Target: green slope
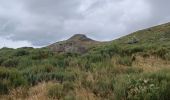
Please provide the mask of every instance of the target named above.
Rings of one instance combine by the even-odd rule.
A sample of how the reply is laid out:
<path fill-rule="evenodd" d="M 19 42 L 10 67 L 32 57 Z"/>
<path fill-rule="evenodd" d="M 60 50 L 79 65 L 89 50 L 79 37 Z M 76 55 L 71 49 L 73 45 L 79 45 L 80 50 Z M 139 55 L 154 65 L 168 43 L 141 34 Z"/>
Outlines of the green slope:
<path fill-rule="evenodd" d="M 83 35 L 78 35 L 74 36 L 68 40 L 60 42 L 53 44 L 48 48 L 39 48 L 41 49 L 27 48 L 12 49 L 6 48 L 0 49 L 0 97 L 4 100 L 10 100 L 14 98 L 17 100 L 24 100 L 30 98 L 35 97 L 35 99 L 56 100 L 115 100 L 169 100 L 170 96 L 170 34 L 170 24 L 168 23 L 136 32 L 129 35 L 113 41 L 103 43 L 92 40 Z M 82 51 L 82 46 L 84 48 L 88 48 L 87 52 L 79 53 L 79 47 Z M 64 50 L 64 52 L 56 52 L 56 50 Z M 50 85 L 47 83 L 50 82 Z"/>
<path fill-rule="evenodd" d="M 161 25 L 157 26 L 142 30 L 135 32 L 129 35 L 123 37 L 114 41 L 118 42 L 116 43 L 120 43 L 122 44 L 126 43 L 132 39 L 135 38 L 140 41 L 139 42 L 138 44 L 148 43 L 149 44 L 157 43 L 159 44 L 163 43 L 161 44 L 168 44 L 170 41 L 170 23 L 168 23 Z"/>

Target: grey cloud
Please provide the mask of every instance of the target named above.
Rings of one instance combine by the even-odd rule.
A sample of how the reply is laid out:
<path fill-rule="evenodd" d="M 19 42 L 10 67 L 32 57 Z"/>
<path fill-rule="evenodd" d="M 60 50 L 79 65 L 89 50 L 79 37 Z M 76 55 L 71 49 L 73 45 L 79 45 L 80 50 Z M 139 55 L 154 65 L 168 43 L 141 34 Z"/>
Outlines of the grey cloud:
<path fill-rule="evenodd" d="M 168 0 L 151 0 L 147 1 L 150 3 L 152 9 L 152 13 L 153 17 L 152 16 L 153 20 L 152 18 L 151 20 L 153 24 L 155 20 L 156 21 L 159 23 L 164 23 L 170 21 L 170 15 L 169 11 L 170 7 L 169 4 L 170 6 L 170 1 Z"/>
<path fill-rule="evenodd" d="M 11 0 L 13 1 L 7 0 L 0 0 L 0 37 L 7 36 L 14 41 L 27 41 L 32 44 L 36 46 L 48 45 L 53 42 L 65 39 L 74 34 L 80 33 L 84 33 L 95 39 L 100 40 L 111 40 L 137 30 L 148 27 L 158 24 L 170 21 L 170 15 L 168 12 L 170 1 L 166 0 Z"/>

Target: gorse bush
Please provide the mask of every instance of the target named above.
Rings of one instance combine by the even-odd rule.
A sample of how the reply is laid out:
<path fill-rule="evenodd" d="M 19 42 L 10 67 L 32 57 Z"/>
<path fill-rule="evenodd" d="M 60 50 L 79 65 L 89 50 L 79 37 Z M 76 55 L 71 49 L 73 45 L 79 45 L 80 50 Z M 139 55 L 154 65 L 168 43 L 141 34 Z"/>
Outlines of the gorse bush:
<path fill-rule="evenodd" d="M 5 60 L 5 58 L 2 58 L 1 56 L 0 61 L 0 66 Z"/>
<path fill-rule="evenodd" d="M 145 48 L 146 47 L 140 46 L 131 46 L 133 47 L 125 48 L 122 50 L 122 54 L 127 55 L 131 55 L 139 52 L 143 52 Z"/>
<path fill-rule="evenodd" d="M 0 83 L 0 95 L 7 94 L 8 94 L 9 90 L 8 82 L 5 80 L 1 80 Z"/>
<path fill-rule="evenodd" d="M 7 67 L 17 67 L 19 61 L 17 61 L 19 60 L 15 58 L 11 58 L 9 59 L 8 59 L 4 61 L 3 62 L 1 65 Z"/>
<path fill-rule="evenodd" d="M 30 52 L 26 50 L 22 49 L 20 49 L 16 50 L 16 52 L 14 54 L 14 56 L 24 56 L 29 55 Z"/>
<path fill-rule="evenodd" d="M 0 87 L 0 93 L 3 94 L 3 93 L 7 94 L 11 88 L 15 88 L 20 86 L 24 86 L 27 85 L 27 82 L 24 78 L 20 72 L 15 69 L 9 69 L 1 67 L 0 68 L 0 78 L 1 82 L 0 80 L 0 85 L 1 89 Z"/>
<path fill-rule="evenodd" d="M 58 81 L 62 83 L 64 81 L 74 81 L 76 76 L 75 75 L 74 73 L 66 71 L 61 71 L 63 70 L 57 71 L 59 70 L 54 67 L 49 65 L 45 65 L 47 66 L 40 66 L 34 67 L 27 69 L 24 71 L 23 70 L 23 74 L 25 78 L 26 79 L 27 79 L 30 84 L 31 85 L 35 85 L 40 82 L 45 81 L 53 80 Z"/>

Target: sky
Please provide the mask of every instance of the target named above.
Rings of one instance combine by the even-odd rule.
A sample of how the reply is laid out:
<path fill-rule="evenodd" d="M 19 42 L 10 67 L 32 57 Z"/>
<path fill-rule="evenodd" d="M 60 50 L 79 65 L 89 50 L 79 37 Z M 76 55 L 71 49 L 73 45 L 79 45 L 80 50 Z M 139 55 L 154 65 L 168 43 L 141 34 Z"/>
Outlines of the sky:
<path fill-rule="evenodd" d="M 48 45 L 52 43 L 66 39 L 75 34 L 85 34 L 93 39 L 101 41 L 107 41 L 112 40 L 131 33 L 137 31 L 137 30 L 146 28 L 160 24 L 170 22 L 170 15 L 169 11 L 170 7 L 170 0 L 0 0 L 0 47 L 8 47 L 15 48 L 27 46 L 40 47 Z"/>

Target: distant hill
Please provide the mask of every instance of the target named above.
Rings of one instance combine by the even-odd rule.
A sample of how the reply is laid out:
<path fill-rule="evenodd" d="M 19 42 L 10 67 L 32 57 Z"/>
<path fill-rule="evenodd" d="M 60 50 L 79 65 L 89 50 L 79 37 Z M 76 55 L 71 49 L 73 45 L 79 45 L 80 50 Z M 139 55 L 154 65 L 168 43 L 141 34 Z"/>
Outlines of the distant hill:
<path fill-rule="evenodd" d="M 89 48 L 95 46 L 99 44 L 100 42 L 93 40 L 82 34 L 75 34 L 75 35 L 68 39 L 68 40 L 57 42 L 47 47 L 49 48 L 53 51 L 57 52 L 61 52 L 74 53 L 83 53 L 87 52 Z"/>

